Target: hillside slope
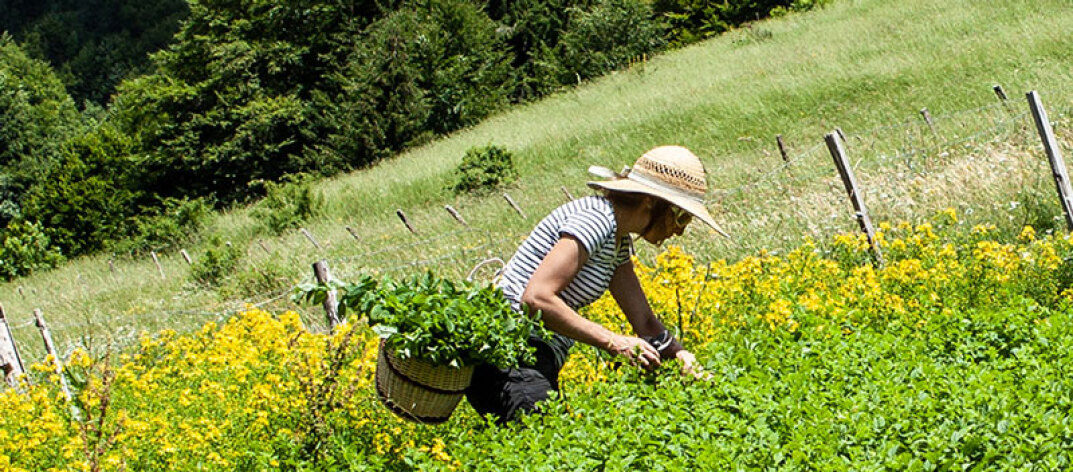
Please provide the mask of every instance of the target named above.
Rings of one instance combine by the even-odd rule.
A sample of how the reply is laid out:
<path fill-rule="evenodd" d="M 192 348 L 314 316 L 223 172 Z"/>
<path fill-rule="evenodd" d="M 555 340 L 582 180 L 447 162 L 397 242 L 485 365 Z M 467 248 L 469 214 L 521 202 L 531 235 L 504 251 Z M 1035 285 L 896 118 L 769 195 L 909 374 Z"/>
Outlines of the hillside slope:
<path fill-rule="evenodd" d="M 176 248 L 161 255 L 163 277 L 150 258 L 131 260 L 99 256 L 74 261 L 64 268 L 1 285 L 0 296 L 19 342 L 32 357 L 39 342 L 29 314 L 40 307 L 50 321 L 59 346 L 126 344 L 142 330 L 183 329 L 239 310 L 245 301 L 286 304 L 286 293 L 296 282 L 311 279 L 310 263 L 327 258 L 335 276 L 344 279 L 363 271 L 402 273 L 426 268 L 461 277 L 485 257 L 505 257 L 541 215 L 565 200 L 560 186 L 575 196 L 586 194 L 584 170 L 593 163 L 618 169 L 654 145 L 673 143 L 688 146 L 704 159 L 710 173 L 711 208 L 736 241 L 724 241 L 697 226 L 679 241 L 702 260 L 734 259 L 761 249 L 775 250 L 796 245 L 802 236 L 854 230 L 855 223 L 822 140 L 824 134 L 839 126 L 850 139 L 848 147 L 871 197 L 874 221 L 926 215 L 947 206 L 956 206 L 969 224 L 986 220 L 1007 228 L 1054 213 L 1053 191 L 1026 118 L 1023 91 L 1040 90 L 1054 120 L 1062 124 L 1073 101 L 1073 36 L 1055 33 L 1073 29 L 1073 10 L 1062 0 L 1015 0 L 1003 2 L 845 0 L 819 11 L 762 22 L 691 47 L 653 58 L 629 70 L 494 117 L 476 126 L 364 170 L 323 183 L 318 189 L 327 199 L 326 216 L 306 225 L 322 248 L 317 249 L 298 231 L 278 238 L 259 236 L 248 209 L 221 215 L 212 231 L 246 252 L 233 277 L 218 287 L 204 288 L 189 283 L 189 268 Z M 526 213 L 523 219 L 500 196 L 456 197 L 444 190 L 467 148 L 493 143 L 514 151 L 522 178 L 509 192 Z M 782 168 L 774 137 L 781 134 L 789 146 L 792 164 Z M 990 87 L 1001 83 L 1011 96 L 1008 110 L 999 104 Z M 933 138 L 917 112 L 928 107 L 939 129 Z M 463 228 L 443 210 L 447 203 L 461 211 L 470 226 Z M 402 209 L 418 233 L 409 235 L 395 214 Z M 301 307 L 307 320 L 319 320 L 319 309 Z M 197 263 L 206 247 L 185 247 Z M 643 259 L 654 251 L 639 245 Z"/>

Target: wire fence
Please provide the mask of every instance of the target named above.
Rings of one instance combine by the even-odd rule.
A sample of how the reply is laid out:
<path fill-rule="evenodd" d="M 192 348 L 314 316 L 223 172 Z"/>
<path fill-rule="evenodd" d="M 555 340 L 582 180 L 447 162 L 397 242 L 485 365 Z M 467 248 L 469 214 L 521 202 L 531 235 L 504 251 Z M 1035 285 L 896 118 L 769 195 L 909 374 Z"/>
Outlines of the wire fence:
<path fill-rule="evenodd" d="M 838 129 L 875 220 L 895 221 L 949 207 L 985 218 L 997 218 L 997 210 L 1010 207 L 1028 192 L 1036 197 L 1047 195 L 1049 170 L 1036 151 L 1039 145 L 1027 111 L 1017 111 L 1008 101 L 934 116 L 922 109 L 919 117 L 847 134 Z M 718 247 L 734 247 L 740 252 L 775 251 L 797 245 L 804 234 L 818 241 L 834 234 L 858 231 L 843 188 L 825 143 L 817 138 L 816 143 L 778 159 L 765 154 L 764 158 L 741 157 L 745 183 L 713 191 L 706 202 L 713 212 L 726 218 L 725 228 L 735 237 L 730 241 L 710 237 L 691 249 L 701 261 L 720 252 Z M 64 320 L 49 327 L 58 339 L 62 356 L 78 348 L 93 352 L 123 349 L 136 344 L 142 336 L 165 329 L 190 329 L 208 322 L 222 322 L 245 309 L 298 310 L 310 330 L 326 330 L 327 324 L 317 309 L 297 306 L 290 298 L 301 284 L 315 281 L 310 269 L 299 280 L 248 296 L 174 309 L 146 309 L 95 317 L 61 313 L 54 318 Z M 426 270 L 457 279 L 471 276 L 488 282 L 497 268 L 481 264 L 490 260 L 506 260 L 528 234 L 502 234 L 467 226 L 425 237 L 416 234 L 402 242 L 362 251 L 335 248 L 332 257 L 325 257 L 336 280 L 352 280 L 363 274 L 398 276 Z M 42 351 L 32 343 L 38 331 L 33 320 L 12 322 L 8 325 L 26 360 L 43 359 Z M 638 257 L 652 258 L 660 249 L 638 244 Z M 977 208 L 962 202 L 992 201 L 990 208 Z"/>

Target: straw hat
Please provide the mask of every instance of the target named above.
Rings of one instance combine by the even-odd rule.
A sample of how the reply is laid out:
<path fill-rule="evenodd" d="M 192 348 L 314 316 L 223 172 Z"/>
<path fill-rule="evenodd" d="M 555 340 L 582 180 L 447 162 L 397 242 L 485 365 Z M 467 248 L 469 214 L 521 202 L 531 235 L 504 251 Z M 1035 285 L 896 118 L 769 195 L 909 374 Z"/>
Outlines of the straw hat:
<path fill-rule="evenodd" d="M 707 188 L 706 173 L 700 159 L 686 148 L 679 146 L 660 146 L 648 151 L 637 160 L 632 168 L 628 167 L 621 173 L 616 173 L 604 167 L 593 166 L 588 169 L 591 174 L 610 180 L 589 181 L 588 185 L 592 188 L 651 195 L 665 200 L 685 210 L 727 238 L 730 236 L 718 226 L 703 204 Z"/>

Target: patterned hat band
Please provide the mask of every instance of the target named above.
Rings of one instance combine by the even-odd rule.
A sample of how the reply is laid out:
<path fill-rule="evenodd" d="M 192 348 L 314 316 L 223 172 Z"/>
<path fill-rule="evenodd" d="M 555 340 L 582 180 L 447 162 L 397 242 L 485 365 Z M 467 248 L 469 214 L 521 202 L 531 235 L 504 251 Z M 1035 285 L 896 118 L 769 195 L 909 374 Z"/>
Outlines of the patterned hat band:
<path fill-rule="evenodd" d="M 693 200 L 699 203 L 704 203 L 704 193 L 684 191 L 680 188 L 650 177 L 640 172 L 633 171 L 627 167 L 623 173 L 626 178 L 669 194 L 683 198 Z"/>

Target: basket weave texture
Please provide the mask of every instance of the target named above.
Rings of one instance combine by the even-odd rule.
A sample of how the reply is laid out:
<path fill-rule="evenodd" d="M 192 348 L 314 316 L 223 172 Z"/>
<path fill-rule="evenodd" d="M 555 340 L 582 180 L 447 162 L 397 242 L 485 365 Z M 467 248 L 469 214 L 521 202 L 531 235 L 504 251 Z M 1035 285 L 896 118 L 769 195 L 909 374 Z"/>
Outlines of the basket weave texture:
<path fill-rule="evenodd" d="M 381 340 L 379 350 L 376 374 L 376 385 L 379 398 L 391 411 L 405 419 L 422 423 L 441 423 L 447 420 L 456 408 L 472 378 L 474 369 L 471 365 L 460 368 L 434 364 L 418 359 L 400 359 L 387 349 Z"/>

